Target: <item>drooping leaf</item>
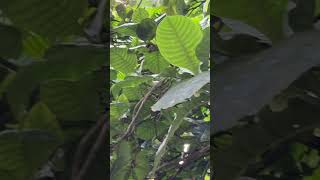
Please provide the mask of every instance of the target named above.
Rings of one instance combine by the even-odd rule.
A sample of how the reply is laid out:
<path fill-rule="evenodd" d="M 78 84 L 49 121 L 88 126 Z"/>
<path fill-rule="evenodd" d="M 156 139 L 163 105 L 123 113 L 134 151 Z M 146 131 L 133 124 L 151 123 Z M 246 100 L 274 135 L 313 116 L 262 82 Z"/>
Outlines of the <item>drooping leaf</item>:
<path fill-rule="evenodd" d="M 179 83 L 174 86 L 167 91 L 156 104 L 153 105 L 152 108 L 153 111 L 159 111 L 162 109 L 166 109 L 184 101 L 192 96 L 205 85 L 210 82 L 210 73 L 211 72 L 208 71 L 201 73 L 194 77 Z"/>
<path fill-rule="evenodd" d="M 195 24 L 192 20 L 187 17 L 181 16 L 168 16 L 160 23 L 157 29 L 156 36 L 156 41 L 162 56 L 169 62 L 174 65 L 180 67 L 187 69 L 196 74 L 199 72 L 199 68 L 200 62 L 196 55 L 196 48 L 202 39 L 202 32 L 199 25 Z"/>
<path fill-rule="evenodd" d="M 110 63 L 113 68 L 123 73 L 127 74 L 132 73 L 135 69 L 137 65 L 137 59 L 136 55 L 132 53 L 128 53 L 128 49 L 124 48 L 111 48 L 110 51 Z"/>

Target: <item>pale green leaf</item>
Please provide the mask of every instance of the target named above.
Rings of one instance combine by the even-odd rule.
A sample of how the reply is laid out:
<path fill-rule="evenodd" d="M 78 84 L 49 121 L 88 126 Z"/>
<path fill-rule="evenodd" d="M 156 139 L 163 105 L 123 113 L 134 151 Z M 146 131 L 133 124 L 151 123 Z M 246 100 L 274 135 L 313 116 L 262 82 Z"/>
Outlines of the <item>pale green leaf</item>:
<path fill-rule="evenodd" d="M 144 61 L 143 66 L 144 69 L 147 69 L 154 73 L 160 73 L 169 66 L 169 64 L 163 57 L 160 53 L 161 52 L 152 52 L 150 53 L 145 53 Z"/>
<path fill-rule="evenodd" d="M 194 77 L 179 83 L 169 89 L 160 99 L 157 103 L 152 106 L 152 110 L 155 111 L 159 111 L 162 109 L 166 109 L 184 101 L 189 98 L 190 98 L 199 90 L 205 85 L 210 82 L 210 73 L 211 72 L 208 71 L 201 73 Z"/>
<path fill-rule="evenodd" d="M 196 55 L 195 49 L 202 40 L 203 35 L 199 25 L 195 24 L 190 18 L 182 16 L 168 16 L 160 23 L 157 29 L 156 36 L 157 44 L 162 55 L 167 61 L 176 66 L 190 70 L 192 73 L 196 74 L 199 72 L 199 68 L 200 62 Z"/>
<path fill-rule="evenodd" d="M 128 53 L 128 49 L 124 48 L 111 48 L 110 51 L 110 63 L 113 68 L 123 73 L 127 74 L 132 73 L 135 69 L 137 65 L 137 59 L 136 55 L 132 53 Z"/>

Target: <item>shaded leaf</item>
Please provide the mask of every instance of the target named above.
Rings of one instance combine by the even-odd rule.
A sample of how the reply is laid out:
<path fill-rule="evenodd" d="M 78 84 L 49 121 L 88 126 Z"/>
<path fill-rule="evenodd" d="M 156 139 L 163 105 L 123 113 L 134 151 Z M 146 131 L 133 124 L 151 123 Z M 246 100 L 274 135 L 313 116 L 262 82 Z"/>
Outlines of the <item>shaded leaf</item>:
<path fill-rule="evenodd" d="M 29 180 L 33 179 L 35 172 L 47 162 L 52 154 L 60 143 L 55 136 L 53 136 L 42 131 L 23 131 L 19 132 L 15 131 L 4 131 L 0 133 L 0 152 L 1 150 L 0 159 L 0 178 L 3 180 Z"/>
<path fill-rule="evenodd" d="M 54 0 L 49 1 L 35 0 L 30 0 L 26 1 L 22 0 L 1 0 L 0 5 L 1 9 L 8 18 L 12 20 L 15 25 L 22 29 L 25 29 L 29 31 L 32 31 L 42 36 L 47 37 L 51 40 L 54 40 L 58 37 L 64 37 L 70 35 L 78 34 L 82 31 L 81 27 L 77 22 L 78 18 L 80 18 L 83 14 L 88 5 L 86 1 L 70 0 L 66 1 Z"/>
<path fill-rule="evenodd" d="M 137 25 L 136 33 L 139 38 L 145 41 L 150 40 L 151 40 L 155 37 L 156 33 L 157 26 L 156 22 L 155 22 L 151 19 L 148 18 L 143 20 Z"/>

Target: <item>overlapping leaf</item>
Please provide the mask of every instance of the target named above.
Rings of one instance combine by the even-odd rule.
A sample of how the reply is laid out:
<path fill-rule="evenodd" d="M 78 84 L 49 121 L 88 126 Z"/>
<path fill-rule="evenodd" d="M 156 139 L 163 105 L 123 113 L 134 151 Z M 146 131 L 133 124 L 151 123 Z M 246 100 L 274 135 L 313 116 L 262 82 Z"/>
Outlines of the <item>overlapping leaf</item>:
<path fill-rule="evenodd" d="M 144 63 L 143 65 L 144 68 L 149 70 L 154 73 L 160 73 L 169 66 L 169 64 L 162 56 L 159 52 L 154 52 L 150 53 L 145 53 Z"/>

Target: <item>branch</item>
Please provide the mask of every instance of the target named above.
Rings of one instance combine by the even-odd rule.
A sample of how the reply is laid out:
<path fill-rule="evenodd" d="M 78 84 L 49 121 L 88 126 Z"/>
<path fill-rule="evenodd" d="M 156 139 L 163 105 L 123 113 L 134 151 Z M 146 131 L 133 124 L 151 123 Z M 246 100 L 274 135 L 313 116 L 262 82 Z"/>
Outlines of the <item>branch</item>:
<path fill-rule="evenodd" d="M 75 179 L 77 175 L 80 171 L 81 166 L 81 162 L 87 148 L 90 143 L 89 143 L 96 133 L 105 123 L 108 115 L 106 114 L 104 114 L 101 119 L 99 119 L 95 125 L 89 130 L 81 140 L 77 148 L 77 150 L 74 157 L 74 161 L 72 167 L 72 171 L 71 175 L 72 179 Z"/>
<path fill-rule="evenodd" d="M 158 167 L 157 172 L 161 171 L 165 169 L 172 169 L 178 167 L 179 169 L 178 173 L 179 172 L 180 172 L 185 168 L 192 164 L 194 164 L 194 161 L 199 160 L 199 159 L 204 157 L 208 155 L 209 155 L 210 151 L 210 145 L 207 145 L 198 150 L 194 151 L 187 156 L 183 159 L 178 158 L 168 162 L 164 163 Z M 185 162 L 181 165 L 178 163 L 181 161 Z"/>
<path fill-rule="evenodd" d="M 89 27 L 85 29 L 85 32 L 93 42 L 101 42 L 101 32 L 103 27 L 104 21 L 105 12 L 106 2 L 108 1 L 104 0 L 100 0 L 97 10 L 97 12 L 93 20 L 89 26 Z"/>
<path fill-rule="evenodd" d="M 108 123 L 105 121 L 104 121 L 102 129 L 95 143 L 91 149 L 87 158 L 79 172 L 79 173 L 75 178 L 75 180 L 83 180 L 83 179 L 85 175 L 89 169 L 94 159 L 95 159 L 98 152 L 101 146 L 105 143 L 106 143 L 106 139 L 108 127 Z"/>
<path fill-rule="evenodd" d="M 136 124 L 137 118 L 141 111 L 143 106 L 148 99 L 151 95 L 153 91 L 157 89 L 158 87 L 162 85 L 164 81 L 162 80 L 159 82 L 151 88 L 145 96 L 141 99 L 140 100 L 135 106 L 133 112 L 132 119 L 125 133 L 118 139 L 117 143 L 130 136 L 134 130 Z"/>

